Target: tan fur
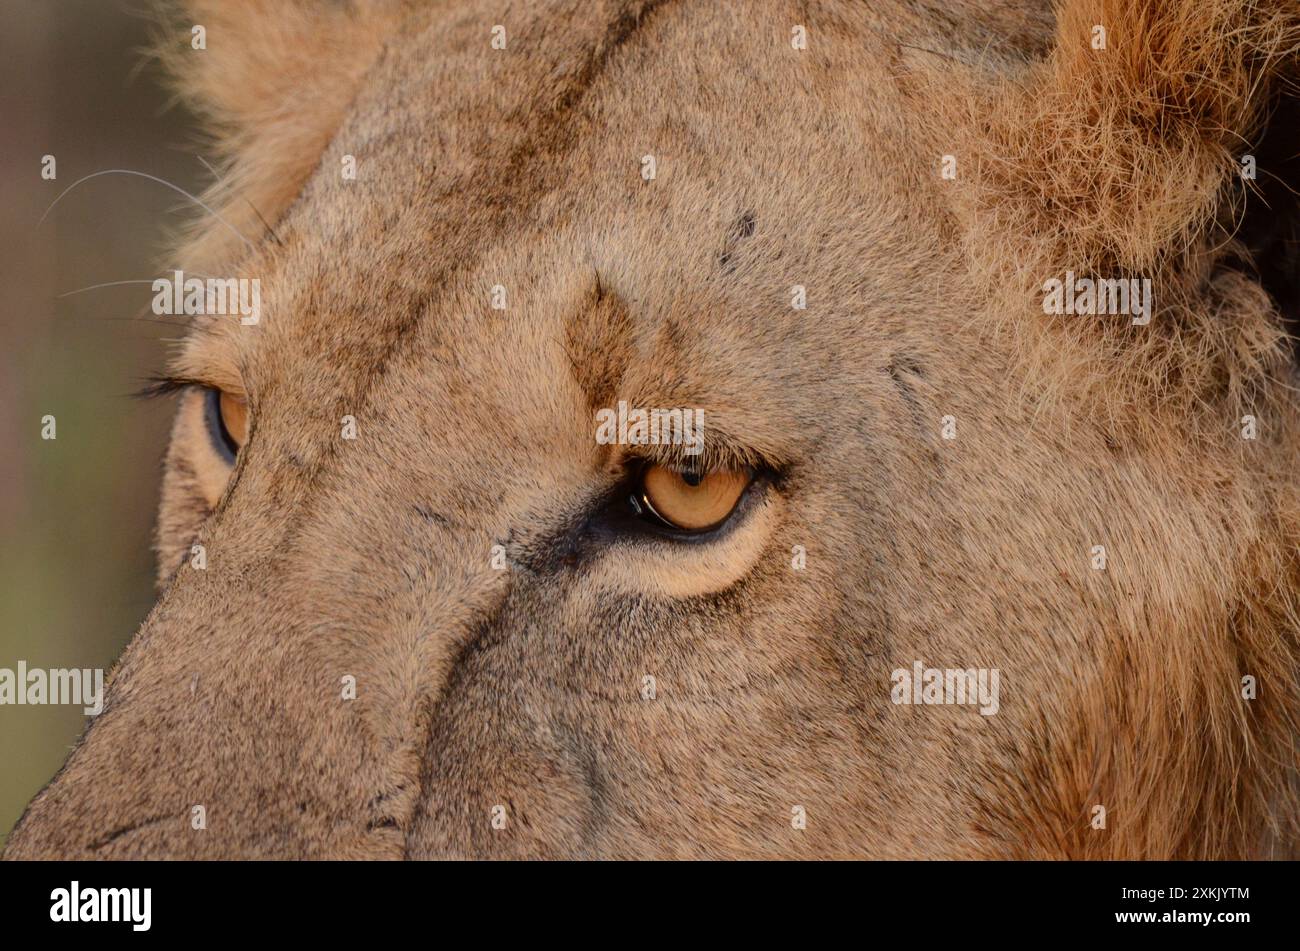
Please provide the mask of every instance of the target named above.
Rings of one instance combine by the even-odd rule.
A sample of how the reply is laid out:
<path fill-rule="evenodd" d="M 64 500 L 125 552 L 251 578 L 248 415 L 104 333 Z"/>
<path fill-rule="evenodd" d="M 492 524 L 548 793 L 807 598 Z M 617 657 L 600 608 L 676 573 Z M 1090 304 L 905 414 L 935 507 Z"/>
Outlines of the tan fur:
<path fill-rule="evenodd" d="M 208 58 L 169 53 L 189 92 L 218 122 L 230 163 L 222 213 L 257 234 L 245 197 L 275 222 L 254 253 L 213 222 L 188 246 L 187 267 L 262 279 L 263 323 L 205 322 L 190 336 L 176 370 L 249 396 L 252 431 L 232 474 L 216 466 L 191 392 L 183 397 L 168 458 L 159 534 L 162 598 L 114 672 L 105 711 L 9 840 L 8 857 L 788 856 L 1201 858 L 1288 855 L 1297 839 L 1299 432 L 1292 366 L 1270 296 L 1226 263 L 1240 191 L 1234 157 L 1262 124 L 1267 99 L 1294 71 L 1299 12 L 1244 0 L 1070 0 L 1056 15 L 1033 3 L 456 3 L 358 9 L 243 1 L 199 6 L 179 23 L 210 19 Z M 705 408 L 709 462 L 770 464 L 780 475 L 716 541 L 694 546 L 602 531 L 596 513 L 628 469 L 625 449 L 593 443 L 593 411 L 616 403 Z M 1038 286 L 1065 271 L 1152 276 L 1159 304 L 1152 322 L 1044 316 Z M 890 703 L 890 671 L 913 664 L 1002 671 L 1001 711 Z M 197 538 L 209 551 L 206 570 L 175 569 Z M 1242 414 L 1259 417 L 1259 440 L 1238 437 Z M 958 156 L 958 180 L 938 177 L 942 154 Z M 1087 46 L 1094 23 L 1109 29 L 1104 54 Z M 808 310 L 789 308 L 792 284 L 808 287 Z M 792 25 L 808 26 L 809 49 L 790 48 Z M 494 284 L 509 289 L 506 312 L 488 306 Z M 358 156 L 358 180 L 338 176 L 346 154 Z M 357 700 L 339 700 L 343 676 L 357 677 Z M 488 46 L 496 23 L 508 29 L 507 51 Z M 342 416 L 356 417 L 358 439 L 340 439 Z M 1258 679 L 1258 699 L 1241 699 L 1242 676 Z M 957 440 L 939 437 L 943 416 L 957 418 Z M 658 161 L 653 183 L 639 177 L 644 154 Z M 1107 546 L 1107 571 L 1089 565 L 1096 544 Z M 195 804 L 207 808 L 207 830 L 190 828 Z M 491 568 L 492 546 L 505 548 L 509 570 Z"/>

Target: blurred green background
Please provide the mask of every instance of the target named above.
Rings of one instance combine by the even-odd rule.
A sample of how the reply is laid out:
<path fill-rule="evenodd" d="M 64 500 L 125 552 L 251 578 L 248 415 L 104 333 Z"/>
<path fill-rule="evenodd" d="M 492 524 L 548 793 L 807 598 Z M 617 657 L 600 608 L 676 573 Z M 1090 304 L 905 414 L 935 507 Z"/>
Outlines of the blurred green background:
<path fill-rule="evenodd" d="M 90 284 L 152 278 L 167 266 L 166 237 L 192 214 L 176 193 L 144 179 L 112 175 L 84 182 L 65 197 L 38 230 L 37 224 L 49 204 L 75 180 L 102 169 L 125 168 L 148 172 L 195 192 L 208 181 L 191 116 L 173 106 L 159 70 L 142 55 L 152 29 L 142 0 L 0 0 L 0 331 L 0 668 L 110 667 L 153 603 L 152 524 L 171 405 L 130 398 L 147 376 L 158 371 L 181 325 L 149 313 L 149 285 L 129 284 L 57 297 Z M 0 706 L 0 847 L 30 798 L 55 774 L 87 722 L 79 706 Z M 57 440 L 41 440 L 41 418 L 48 413 L 57 418 Z M 41 180 L 41 161 L 47 153 L 57 157 L 57 180 Z"/>

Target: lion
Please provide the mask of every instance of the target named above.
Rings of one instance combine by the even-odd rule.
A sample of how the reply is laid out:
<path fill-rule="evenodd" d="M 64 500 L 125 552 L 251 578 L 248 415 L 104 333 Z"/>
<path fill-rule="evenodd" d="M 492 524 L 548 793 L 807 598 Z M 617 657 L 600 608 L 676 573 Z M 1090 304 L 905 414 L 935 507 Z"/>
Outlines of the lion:
<path fill-rule="evenodd" d="M 1246 0 L 813 0 L 730 3 L 635 0 L 423 3 L 194 0 L 168 9 L 159 47 L 224 160 L 204 218 L 177 252 L 186 272 L 259 284 L 259 316 L 198 315 L 158 390 L 177 399 L 157 529 L 160 599 L 110 675 L 103 711 L 10 836 L 6 858 L 1267 858 L 1294 854 L 1298 828 L 1300 412 L 1288 325 L 1295 317 L 1297 7 Z"/>

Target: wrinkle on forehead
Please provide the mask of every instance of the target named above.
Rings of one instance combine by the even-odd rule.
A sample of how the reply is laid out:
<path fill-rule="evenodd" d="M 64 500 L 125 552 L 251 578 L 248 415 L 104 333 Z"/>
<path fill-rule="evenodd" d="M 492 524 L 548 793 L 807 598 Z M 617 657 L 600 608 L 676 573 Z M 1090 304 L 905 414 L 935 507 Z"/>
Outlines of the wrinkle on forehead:
<path fill-rule="evenodd" d="M 367 77 L 366 85 L 305 193 L 282 226 L 288 251 L 277 275 L 286 312 L 270 315 L 272 322 L 290 325 L 277 342 L 297 355 L 316 355 L 320 366 L 344 370 L 334 378 L 352 406 L 365 406 L 397 347 L 504 236 L 504 216 L 522 219 L 557 182 L 563 155 L 582 139 L 588 122 L 584 101 L 611 61 L 665 2 L 609 3 L 574 20 L 582 25 L 512 58 L 485 56 L 473 22 L 437 23 L 388 48 Z M 529 9 L 514 28 L 520 44 L 543 21 L 542 11 Z M 358 179 L 343 181 L 337 172 L 343 155 L 356 155 Z"/>

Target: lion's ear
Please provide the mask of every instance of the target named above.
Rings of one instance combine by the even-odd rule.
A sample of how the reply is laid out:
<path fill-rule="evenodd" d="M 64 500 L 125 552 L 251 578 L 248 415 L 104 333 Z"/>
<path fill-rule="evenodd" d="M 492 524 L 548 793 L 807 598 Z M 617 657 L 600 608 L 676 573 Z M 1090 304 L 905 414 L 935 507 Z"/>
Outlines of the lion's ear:
<path fill-rule="evenodd" d="M 1057 328 L 1073 338 L 1104 336 L 1107 354 L 1126 358 L 1133 375 L 1169 389 L 1175 379 L 1190 400 L 1192 387 L 1220 387 L 1275 368 L 1282 346 L 1278 313 L 1296 305 L 1294 283 L 1281 280 L 1288 233 L 1294 238 L 1300 182 L 1295 156 L 1297 52 L 1300 48 L 1300 5 L 1293 0 L 1063 0 L 1057 11 L 1056 38 L 1046 55 L 974 102 L 964 124 L 976 140 L 967 209 L 971 255 L 1028 300 L 1039 281 L 1068 272 L 1100 278 L 1150 279 L 1155 290 L 1151 324 L 1139 327 L 1124 319 L 1057 321 L 1047 339 L 1058 347 Z M 1096 382 L 1113 388 L 1116 360 L 1109 360 Z"/>
<path fill-rule="evenodd" d="M 184 101 L 203 120 L 214 139 L 227 184 L 220 197 L 224 215 L 251 234 L 261 227 L 249 205 L 271 220 L 295 197 L 340 123 L 363 76 L 395 26 L 401 5 L 393 0 L 165 0 L 155 47 Z"/>

